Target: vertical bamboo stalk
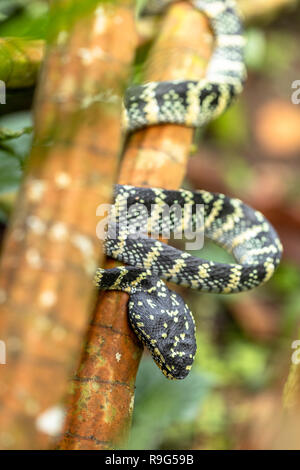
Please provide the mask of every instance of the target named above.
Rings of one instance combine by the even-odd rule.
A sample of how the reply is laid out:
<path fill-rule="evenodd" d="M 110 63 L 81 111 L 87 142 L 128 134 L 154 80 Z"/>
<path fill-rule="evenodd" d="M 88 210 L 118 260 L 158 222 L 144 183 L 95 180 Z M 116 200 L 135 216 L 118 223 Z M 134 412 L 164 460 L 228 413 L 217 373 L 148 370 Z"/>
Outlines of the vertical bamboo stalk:
<path fill-rule="evenodd" d="M 102 265 L 103 259 L 101 242 L 96 237 L 96 209 L 99 204 L 110 202 L 121 139 L 121 99 L 134 53 L 136 41 L 131 0 L 105 1 L 59 0 L 53 3 L 53 17 L 57 29 L 48 50 L 35 105 L 35 138 L 24 180 L 4 245 L 0 273 L 0 326 L 1 338 L 7 345 L 7 364 L 0 370 L 0 447 L 7 449 L 35 449 L 49 447 L 53 432 L 47 424 L 47 417 L 56 411 L 56 406 L 66 395 L 70 376 L 78 361 L 83 337 L 86 332 L 94 296 L 92 279 L 98 262 Z"/>
<path fill-rule="evenodd" d="M 134 385 L 142 351 L 141 347 L 129 326 L 127 318 L 127 293 L 109 291 L 101 294 L 93 317 L 80 367 L 73 382 L 73 395 L 70 405 L 65 434 L 60 448 L 67 449 L 111 449 L 120 447 L 128 437 L 134 401 Z M 199 78 L 203 76 L 210 56 L 213 43 L 213 37 L 206 18 L 188 4 L 181 2 L 171 7 L 163 21 L 159 36 L 155 44 L 145 71 L 145 80 L 163 80 L 179 78 Z M 191 129 L 175 125 L 165 125 L 152 127 L 134 134 L 130 139 L 123 160 L 119 180 L 120 184 L 129 184 L 143 186 L 153 186 L 174 189 L 180 186 L 184 174 L 193 134 Z M 106 267 L 110 267 L 114 264 L 110 262 Z"/>

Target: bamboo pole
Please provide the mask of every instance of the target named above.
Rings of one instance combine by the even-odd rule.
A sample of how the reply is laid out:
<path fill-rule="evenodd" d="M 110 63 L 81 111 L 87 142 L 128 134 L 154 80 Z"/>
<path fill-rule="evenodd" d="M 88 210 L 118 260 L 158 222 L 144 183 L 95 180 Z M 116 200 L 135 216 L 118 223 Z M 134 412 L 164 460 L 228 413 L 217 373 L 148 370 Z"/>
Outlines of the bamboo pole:
<path fill-rule="evenodd" d="M 85 350 L 80 367 L 73 382 L 73 396 L 71 397 L 65 433 L 60 448 L 65 449 L 114 449 L 124 445 L 129 432 L 134 401 L 134 386 L 141 355 L 141 347 L 129 326 L 127 318 L 127 305 L 128 297 L 126 293 L 109 291 L 100 294 L 88 335 Z M 145 70 L 145 80 L 162 80 L 184 78 L 196 79 L 203 76 L 213 45 L 213 37 L 206 18 L 188 4 L 181 2 L 170 8 L 162 24 L 159 36 L 155 44 Z M 169 189 L 179 188 L 183 178 L 193 136 L 193 130 L 182 126 L 172 125 L 152 127 L 135 133 L 130 139 L 124 155 L 118 183 L 142 186 L 154 186 Z M 106 267 L 111 267 L 114 263 L 110 261 Z"/>
<path fill-rule="evenodd" d="M 0 370 L 0 447 L 4 449 L 37 449 L 49 447 L 54 432 L 47 423 L 47 416 L 57 413 L 57 407 L 68 391 L 70 374 L 74 371 L 78 361 L 83 338 L 88 326 L 90 308 L 94 301 L 93 277 L 96 266 L 103 263 L 102 246 L 96 235 L 96 209 L 99 204 L 110 202 L 121 138 L 120 114 L 122 97 L 135 49 L 134 25 L 131 0 L 120 0 L 113 2 L 89 1 L 87 10 L 85 0 L 58 0 L 53 4 L 56 30 L 49 47 L 35 104 L 35 138 L 24 180 L 3 248 L 0 272 L 0 332 L 7 349 L 7 364 Z"/>

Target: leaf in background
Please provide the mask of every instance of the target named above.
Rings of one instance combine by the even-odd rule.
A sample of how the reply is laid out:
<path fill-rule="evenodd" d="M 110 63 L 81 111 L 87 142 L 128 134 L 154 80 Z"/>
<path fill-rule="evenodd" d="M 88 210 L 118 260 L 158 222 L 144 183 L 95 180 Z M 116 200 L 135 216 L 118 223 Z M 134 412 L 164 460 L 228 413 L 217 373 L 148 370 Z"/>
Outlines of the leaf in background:
<path fill-rule="evenodd" d="M 249 388 L 256 389 L 264 386 L 269 378 L 267 363 L 269 350 L 266 347 L 255 344 L 249 341 L 243 341 L 239 340 L 233 341 L 229 344 L 225 360 L 233 375 L 236 381 L 242 383 Z"/>
<path fill-rule="evenodd" d="M 1 0 L 0 3 L 0 23 L 6 21 L 11 17 L 21 10 L 24 2 L 20 0 Z"/>
<path fill-rule="evenodd" d="M 1 205 L 0 207 L 0 224 L 3 224 L 5 227 L 5 225 L 7 221 L 7 214 L 4 209 L 1 208 Z M 0 238 L 0 244 L 2 241 L 2 235 Z M 0 231 L 0 236 L 1 234 L 1 229 Z"/>
<path fill-rule="evenodd" d="M 242 336 L 240 330 L 236 328 L 227 328 L 222 331 L 222 346 L 220 347 L 215 345 L 215 332 L 207 330 L 207 325 L 204 324 L 202 328 L 197 328 L 197 343 L 199 346 L 199 351 L 195 358 L 195 367 L 202 372 L 212 375 L 216 384 L 220 386 L 241 386 L 256 389 L 264 385 L 269 378 L 267 371 L 267 362 L 270 353 L 270 349 L 268 345 L 261 345 L 253 342 Z"/>
<path fill-rule="evenodd" d="M 287 73 L 292 64 L 294 60 L 298 58 L 299 54 L 298 49 L 298 42 L 293 33 L 291 33 L 288 31 L 272 31 L 267 38 L 267 42 L 266 59 L 264 63 L 264 70 L 265 74 L 270 76 L 273 80 L 277 73 L 277 75 L 283 72 Z"/>
<path fill-rule="evenodd" d="M 13 114 L 7 115 L 0 118 L 0 218 L 3 222 L 7 221 L 9 214 L 14 203 L 16 193 L 19 187 L 23 172 L 22 170 L 26 157 L 28 156 L 32 140 L 32 133 L 30 132 L 32 121 L 30 112 L 20 112 Z"/>
<path fill-rule="evenodd" d="M 215 261 L 223 263 L 231 263 L 235 262 L 234 257 L 226 251 L 226 250 L 209 240 L 205 239 L 203 248 L 200 250 L 194 250 L 192 251 L 186 250 L 194 256 L 197 257 L 210 260 L 211 261 Z"/>
<path fill-rule="evenodd" d="M 299 304 L 300 306 L 300 295 L 299 291 L 292 291 L 286 300 L 283 308 L 282 323 L 282 328 L 284 333 L 288 339 L 293 338 L 298 335 L 297 327 L 299 327 L 300 313 Z M 294 332 L 296 327 L 296 333 Z"/>
<path fill-rule="evenodd" d="M 232 379 L 232 375 L 230 370 L 224 362 L 224 354 L 220 354 L 219 350 L 216 346 L 214 342 L 213 334 L 206 329 L 200 329 L 198 328 L 196 332 L 197 336 L 197 344 L 199 345 L 199 349 L 198 353 L 195 358 L 195 365 L 198 370 L 204 371 L 204 373 L 209 373 L 214 379 L 215 383 L 219 386 L 228 385 Z"/>
<path fill-rule="evenodd" d="M 203 433 L 208 434 L 212 434 L 219 433 L 226 430 L 228 419 L 225 399 L 220 392 L 216 391 L 205 398 L 201 412 L 201 419 L 197 423 L 197 429 Z"/>
<path fill-rule="evenodd" d="M 161 444 L 169 428 L 174 424 L 180 422 L 193 421 L 196 413 L 202 401 L 209 391 L 212 386 L 212 379 L 208 379 L 208 375 L 200 374 L 194 370 L 190 374 L 184 381 L 171 381 L 166 379 L 151 359 L 148 358 L 142 361 L 137 378 L 135 407 L 133 419 L 133 425 L 128 449 L 155 449 Z"/>
<path fill-rule="evenodd" d="M 299 267 L 293 264 L 286 262 L 282 262 L 278 268 L 277 267 L 276 275 L 271 279 L 270 284 L 275 290 L 281 294 L 288 294 L 291 292 L 298 291 L 300 283 L 300 272 Z"/>
<path fill-rule="evenodd" d="M 0 36 L 5 37 L 13 36 L 24 37 L 29 37 L 33 39 L 43 39 L 46 37 L 49 19 L 48 14 L 49 7 L 46 1 L 39 0 L 25 1 L 21 1 L 15 2 L 17 6 L 24 6 L 18 12 L 18 14 L 14 15 L 0 25 Z"/>
<path fill-rule="evenodd" d="M 20 112 L 7 115 L 0 117 L 0 143 L 3 149 L 11 155 L 12 155 L 23 164 L 27 156 L 28 156 L 32 141 L 32 132 L 29 131 L 32 129 L 32 118 L 31 114 L 28 110 L 27 112 Z M 3 134 L 3 129 L 10 135 L 5 139 Z M 15 138 L 13 138 L 14 132 L 15 134 Z M 1 185 L 0 190 L 1 192 Z"/>
<path fill-rule="evenodd" d="M 265 34 L 262 29 L 254 28 L 249 28 L 246 32 L 246 40 L 247 38 L 245 53 L 245 58 L 246 64 L 250 69 L 259 70 L 263 68 L 265 63 L 266 57 L 266 39 Z"/>
<path fill-rule="evenodd" d="M 17 158 L 13 157 L 10 153 L 0 150 L 0 194 L 17 190 L 19 185 L 22 174 L 20 164 Z"/>
<path fill-rule="evenodd" d="M 232 149 L 233 146 L 238 147 L 242 146 L 248 141 L 249 133 L 249 125 L 247 117 L 247 112 L 244 104 L 241 99 L 232 106 L 220 117 L 210 123 L 209 127 L 209 131 L 213 136 L 219 140 L 221 145 L 226 145 Z"/>
<path fill-rule="evenodd" d="M 232 153 L 226 155 L 228 165 L 224 165 L 224 180 L 226 184 L 232 191 L 237 193 L 242 198 L 244 192 L 253 186 L 255 173 L 253 167 L 250 166 L 246 159 L 239 155 Z"/>
<path fill-rule="evenodd" d="M 32 127 L 26 127 L 19 130 L 14 130 L 6 128 L 1 128 L 0 126 L 0 141 L 4 141 L 14 139 L 20 137 L 25 134 L 31 134 L 33 129 Z"/>

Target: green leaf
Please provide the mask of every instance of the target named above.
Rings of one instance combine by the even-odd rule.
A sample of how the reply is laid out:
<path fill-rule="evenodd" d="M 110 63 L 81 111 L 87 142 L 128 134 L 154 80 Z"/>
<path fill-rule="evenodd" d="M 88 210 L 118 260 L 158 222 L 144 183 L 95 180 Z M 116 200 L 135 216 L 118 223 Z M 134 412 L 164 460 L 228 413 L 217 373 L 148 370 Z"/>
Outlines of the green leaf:
<path fill-rule="evenodd" d="M 288 294 L 291 292 L 298 291 L 300 283 L 300 271 L 299 267 L 293 264 L 286 262 L 282 262 L 278 268 L 275 275 L 272 279 L 270 284 L 274 287 L 274 289 L 282 294 Z"/>
<path fill-rule="evenodd" d="M 266 57 L 266 40 L 264 32 L 260 29 L 256 28 L 249 28 L 246 35 L 247 41 L 246 43 L 245 56 L 246 65 L 251 69 L 258 70 L 263 68 L 265 63 Z"/>
<path fill-rule="evenodd" d="M 206 434 L 213 434 L 226 431 L 228 418 L 227 413 L 227 409 L 224 397 L 217 390 L 211 394 L 205 399 L 201 412 L 201 419 L 197 424 L 198 430 Z"/>
<path fill-rule="evenodd" d="M 9 192 L 18 188 L 22 174 L 21 166 L 18 159 L 14 158 L 7 152 L 0 150 L 0 193 Z"/>
<path fill-rule="evenodd" d="M 242 156 L 232 153 L 225 156 L 228 162 L 228 165 L 225 165 L 224 172 L 224 179 L 227 185 L 235 192 L 241 194 L 248 188 L 250 188 L 253 183 L 254 173 L 253 169 L 246 160 Z"/>
<path fill-rule="evenodd" d="M 144 8 L 147 3 L 148 0 L 137 0 L 136 3 L 136 12 L 138 16 Z"/>
<path fill-rule="evenodd" d="M 31 115 L 28 111 L 4 116 L 0 118 L 0 200 L 1 220 L 6 220 L 15 200 L 14 195 L 17 191 L 19 187 L 23 172 L 23 168 L 24 162 L 28 155 L 30 150 L 32 139 L 31 125 L 32 123 Z"/>
<path fill-rule="evenodd" d="M 157 448 L 162 442 L 168 431 L 175 423 L 193 421 L 196 411 L 207 394 L 212 385 L 212 380 L 205 375 L 192 370 L 189 376 L 183 381 L 171 381 L 165 378 L 151 359 L 148 358 L 142 361 L 137 378 L 135 408 L 133 418 L 133 425 L 128 449 L 152 449 Z"/>
<path fill-rule="evenodd" d="M 6 128 L 0 128 L 0 141 L 2 141 L 14 139 L 19 137 L 25 134 L 31 134 L 33 129 L 32 127 L 26 127 L 19 130 L 14 130 Z"/>
<path fill-rule="evenodd" d="M 0 142 L 1 146 L 6 153 L 8 157 L 14 156 L 23 166 L 23 164 L 29 153 L 32 142 L 32 117 L 30 112 L 26 111 L 27 112 L 19 112 L 6 115 L 0 118 Z M 0 190 L 1 192 L 1 185 Z"/>
<path fill-rule="evenodd" d="M 233 256 L 226 251 L 226 250 L 209 240 L 205 239 L 203 248 L 201 250 L 197 250 L 189 251 L 193 256 L 208 260 L 213 261 L 224 263 L 234 263 L 235 261 Z"/>
<path fill-rule="evenodd" d="M 249 387 L 255 389 L 264 385 L 268 379 L 267 358 L 268 360 L 268 350 L 262 346 L 245 341 L 235 340 L 237 341 L 232 341 L 228 348 L 228 351 L 226 355 L 226 362 L 236 380 L 239 382 L 243 383 Z"/>
<path fill-rule="evenodd" d="M 210 133 L 219 140 L 222 144 L 228 146 L 232 151 L 232 146 L 239 147 L 243 145 L 247 142 L 249 134 L 249 125 L 247 117 L 247 113 L 243 102 L 240 100 L 232 106 L 222 115 L 218 118 L 210 123 L 209 128 Z"/>
<path fill-rule="evenodd" d="M 17 7 L 18 6 L 22 7 L 17 15 L 14 15 L 6 21 L 0 25 L 0 36 L 5 37 L 13 36 L 34 38 L 39 39 L 45 38 L 47 31 L 49 18 L 48 11 L 48 6 L 47 2 L 39 0 L 34 1 L 23 1 L 15 2 Z"/>

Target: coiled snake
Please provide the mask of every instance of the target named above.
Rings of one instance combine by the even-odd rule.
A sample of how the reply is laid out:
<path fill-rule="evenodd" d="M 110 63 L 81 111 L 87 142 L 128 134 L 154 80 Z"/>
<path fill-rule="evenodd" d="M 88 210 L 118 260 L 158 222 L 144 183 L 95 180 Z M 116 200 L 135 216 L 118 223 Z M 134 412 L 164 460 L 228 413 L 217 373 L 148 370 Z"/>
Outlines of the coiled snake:
<path fill-rule="evenodd" d="M 188 374 L 193 362 L 196 350 L 195 327 L 192 314 L 180 295 L 170 290 L 161 279 L 202 291 L 222 293 L 233 293 L 247 290 L 266 282 L 272 275 L 280 260 L 282 249 L 280 241 L 275 231 L 262 214 L 237 199 L 204 191 L 169 191 L 161 189 L 117 185 L 115 189 L 116 233 L 113 237 L 108 230 L 105 246 L 106 254 L 125 263 L 127 267 L 117 267 L 109 270 L 97 269 L 95 281 L 99 289 L 122 290 L 130 294 L 128 308 L 129 320 L 136 334 L 149 350 L 157 364 L 168 378 L 182 379 Z M 241 90 L 246 75 L 243 57 L 244 45 L 241 22 L 232 0 L 193 0 L 192 4 L 208 16 L 215 35 L 215 48 L 204 80 L 194 81 L 188 80 L 151 83 L 130 88 L 125 97 L 124 119 L 126 128 L 130 131 L 153 124 L 174 123 L 195 127 L 203 125 L 223 112 Z M 188 223 L 194 231 L 196 227 L 196 208 L 200 203 L 204 208 L 204 235 L 223 247 L 235 257 L 237 264 L 224 264 L 201 259 L 167 245 L 154 238 L 148 237 L 136 238 L 128 235 L 128 225 L 121 225 L 120 213 L 125 210 L 130 212 L 128 224 L 141 221 L 138 211 L 129 211 L 138 201 L 149 211 L 153 206 L 158 207 L 177 205 L 183 208 L 188 204 L 192 209 L 189 217 L 178 218 L 151 216 L 150 223 L 157 230 L 162 230 L 166 223 L 171 231 Z"/>

